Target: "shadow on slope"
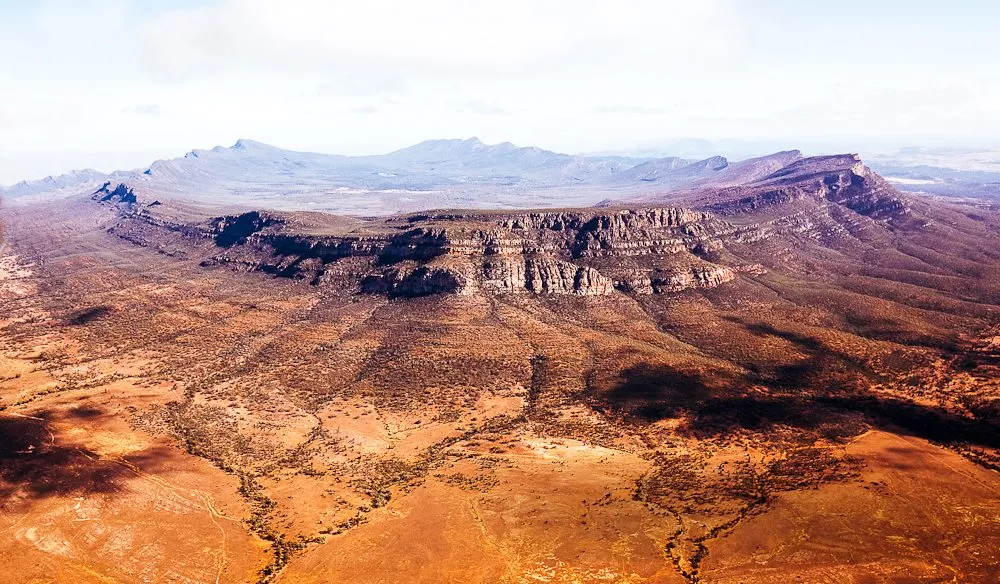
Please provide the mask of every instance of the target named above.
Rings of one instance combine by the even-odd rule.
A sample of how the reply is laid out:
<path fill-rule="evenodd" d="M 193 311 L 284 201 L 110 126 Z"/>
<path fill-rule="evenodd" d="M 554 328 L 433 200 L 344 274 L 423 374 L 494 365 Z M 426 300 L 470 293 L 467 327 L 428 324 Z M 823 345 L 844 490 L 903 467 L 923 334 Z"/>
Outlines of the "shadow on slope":
<path fill-rule="evenodd" d="M 1000 418 L 981 408 L 973 409 L 973 416 L 897 398 L 875 395 L 868 390 L 869 383 L 877 380 L 876 374 L 862 361 L 831 348 L 815 338 L 761 324 L 751 324 L 746 327 L 758 336 L 774 335 L 794 343 L 807 356 L 798 361 L 740 375 L 702 370 L 681 370 L 665 365 L 640 364 L 621 371 L 615 385 L 602 394 L 601 405 L 637 422 L 652 422 L 669 418 L 683 418 L 686 429 L 700 438 L 723 435 L 743 430 L 758 433 L 773 433 L 787 429 L 804 438 L 844 439 L 857 435 L 872 427 L 903 432 L 935 442 L 1000 448 Z"/>
<path fill-rule="evenodd" d="M 125 488 L 125 481 L 136 474 L 129 466 L 134 465 L 147 470 L 154 468 L 166 453 L 159 448 L 150 449 L 129 455 L 127 462 L 107 459 L 88 449 L 61 443 L 59 435 L 53 432 L 49 422 L 57 416 L 51 412 L 41 412 L 32 417 L 22 417 L 0 412 L 0 507 L 16 496 L 30 501 L 59 496 L 74 496 L 98 493 L 109 494 L 120 492 Z M 70 411 L 67 417 L 71 419 L 88 419 L 100 415 L 94 407 L 83 407 Z"/>

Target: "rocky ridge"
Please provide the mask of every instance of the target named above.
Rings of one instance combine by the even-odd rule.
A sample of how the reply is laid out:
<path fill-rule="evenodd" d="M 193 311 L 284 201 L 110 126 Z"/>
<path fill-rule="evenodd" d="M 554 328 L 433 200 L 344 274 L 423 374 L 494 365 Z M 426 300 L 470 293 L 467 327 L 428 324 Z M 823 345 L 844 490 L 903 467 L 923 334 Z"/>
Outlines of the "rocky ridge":
<path fill-rule="evenodd" d="M 597 297 L 619 291 L 632 294 L 661 294 L 721 286 L 738 278 L 740 273 L 778 266 L 793 248 L 816 247 L 858 254 L 885 243 L 893 228 L 915 223 L 908 200 L 853 155 L 802 158 L 791 151 L 790 162 L 772 173 L 744 167 L 739 172 L 756 177 L 746 184 L 701 189 L 678 197 L 666 195 L 625 207 L 540 211 L 442 211 L 354 221 L 348 224 L 310 226 L 300 213 L 252 211 L 191 224 L 167 219 L 161 211 L 139 201 L 128 187 L 105 185 L 94 197 L 118 207 L 121 219 L 112 232 L 139 245 L 153 245 L 169 254 L 192 255 L 190 244 L 197 241 L 202 265 L 268 273 L 398 298 L 439 293 L 562 294 Z M 760 163 L 769 168 L 776 162 L 772 157 Z"/>
<path fill-rule="evenodd" d="M 896 218 L 909 212 L 908 204 L 898 191 L 876 173 L 867 168 L 856 154 L 846 154 L 799 159 L 760 179 L 732 187 L 708 189 L 701 193 L 702 205 L 706 210 L 722 215 L 754 215 L 771 211 L 795 203 L 809 202 L 839 206 L 874 220 L 884 220 Z"/>
<path fill-rule="evenodd" d="M 146 208 L 137 207 L 118 221 L 111 232 L 135 243 L 169 248 L 168 240 L 200 243 L 205 266 L 218 265 L 308 280 L 317 285 L 357 286 L 361 292 L 407 297 L 439 293 L 468 294 L 478 290 L 504 294 L 569 294 L 585 296 L 609 295 L 618 290 L 641 294 L 678 292 L 691 288 L 719 286 L 736 278 L 736 270 L 710 261 L 723 247 L 723 240 L 748 241 L 764 236 L 752 227 L 737 227 L 704 212 L 668 207 L 611 210 L 604 209 L 527 213 L 453 213 L 397 217 L 385 220 L 370 228 L 337 235 L 299 233 L 289 226 L 289 215 L 254 211 L 239 215 L 219 217 L 199 225 L 174 223 L 158 218 Z"/>

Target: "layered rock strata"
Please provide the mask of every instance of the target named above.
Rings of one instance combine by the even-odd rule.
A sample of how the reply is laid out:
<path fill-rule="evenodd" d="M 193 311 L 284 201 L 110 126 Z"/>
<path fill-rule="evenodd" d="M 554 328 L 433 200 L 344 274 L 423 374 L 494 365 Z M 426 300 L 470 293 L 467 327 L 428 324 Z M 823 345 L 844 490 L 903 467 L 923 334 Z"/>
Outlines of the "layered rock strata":
<path fill-rule="evenodd" d="M 147 209 L 132 210 L 111 231 L 135 243 L 146 244 L 167 238 L 165 234 L 211 243 L 202 265 L 220 265 L 305 279 L 317 284 L 343 284 L 351 278 L 362 292 L 404 297 L 441 293 L 470 293 L 473 289 L 502 294 L 564 294 L 584 296 L 606 296 L 618 290 L 635 293 L 665 293 L 721 285 L 735 278 L 735 270 L 709 261 L 724 248 L 724 240 L 748 242 L 767 235 L 749 227 L 736 227 L 705 212 L 666 207 L 621 210 L 596 209 L 567 212 L 516 213 L 458 213 L 410 216 L 385 220 L 374 229 L 339 235 L 296 234 L 282 215 L 255 212 L 217 218 L 201 225 L 175 224 L 157 218 Z"/>

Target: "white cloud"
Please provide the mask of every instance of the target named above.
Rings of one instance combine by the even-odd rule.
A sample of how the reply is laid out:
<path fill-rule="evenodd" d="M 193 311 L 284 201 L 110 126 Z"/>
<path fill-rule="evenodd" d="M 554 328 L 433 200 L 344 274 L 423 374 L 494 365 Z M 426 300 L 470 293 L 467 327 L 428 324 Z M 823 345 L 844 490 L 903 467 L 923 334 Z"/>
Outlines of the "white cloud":
<path fill-rule="evenodd" d="M 599 114 L 612 114 L 647 115 L 663 115 L 672 112 L 671 108 L 661 107 L 653 107 L 637 105 L 603 105 L 589 108 L 588 112 Z"/>
<path fill-rule="evenodd" d="M 464 0 L 368 0 L 364 2 L 337 0 L 224 0 L 216 5 L 164 13 L 145 23 L 140 32 L 144 62 L 152 72 L 174 79 L 224 69 L 269 66 L 283 70 L 331 68 L 358 72 L 374 67 L 387 71 L 443 74 L 496 73 L 542 70 L 574 62 L 644 58 L 662 60 L 683 50 L 685 61 L 724 51 L 734 36 L 732 0 L 511 0 L 487 3 Z"/>
<path fill-rule="evenodd" d="M 488 104 L 478 99 L 457 103 L 456 113 L 468 113 L 482 115 L 501 115 L 511 113 L 508 109 Z"/>
<path fill-rule="evenodd" d="M 371 105 L 348 108 L 347 112 L 357 114 L 376 114 L 380 111 L 378 107 Z"/>
<path fill-rule="evenodd" d="M 139 104 L 135 106 L 124 110 L 127 113 L 143 115 L 161 115 L 161 108 L 159 104 Z"/>

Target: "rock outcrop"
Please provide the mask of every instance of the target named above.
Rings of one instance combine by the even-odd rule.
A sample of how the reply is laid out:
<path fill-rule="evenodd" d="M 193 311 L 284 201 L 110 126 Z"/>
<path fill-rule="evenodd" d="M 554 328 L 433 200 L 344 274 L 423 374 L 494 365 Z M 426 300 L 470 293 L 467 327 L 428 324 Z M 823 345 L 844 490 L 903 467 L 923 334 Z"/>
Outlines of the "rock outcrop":
<path fill-rule="evenodd" d="M 703 288 L 713 288 L 734 280 L 740 270 L 706 263 L 705 264 L 666 270 L 654 270 L 648 271 L 636 270 L 620 279 L 619 287 L 626 291 L 638 294 L 658 294 L 679 292 L 690 289 Z"/>
<path fill-rule="evenodd" d="M 468 281 L 463 273 L 438 266 L 422 266 L 414 268 L 408 266 L 404 268 L 395 268 L 367 276 L 361 282 L 361 291 L 365 293 L 384 294 L 391 298 L 398 297 L 410 298 L 445 293 L 464 293 L 468 291 Z"/>
<path fill-rule="evenodd" d="M 350 279 L 363 292 L 398 297 L 413 297 L 441 293 L 464 294 L 479 290 L 489 293 L 600 296 L 612 294 L 617 290 L 639 293 L 666 293 L 721 285 L 735 277 L 734 270 L 711 263 L 724 249 L 723 239 L 737 239 L 753 230 L 734 226 L 704 212 L 679 208 L 663 207 L 620 210 L 598 209 L 562 212 L 518 213 L 453 213 L 385 219 L 376 229 L 339 235 L 314 235 L 290 228 L 286 215 L 256 211 L 217 218 L 202 225 L 170 224 L 144 208 L 125 216 L 112 231 L 136 243 L 158 238 L 150 229 L 168 232 L 173 236 L 212 242 L 214 248 L 202 262 L 204 266 L 227 265 L 239 270 L 267 272 L 278 276 L 303 279 L 318 284 L 343 284 Z"/>
<path fill-rule="evenodd" d="M 525 292 L 557 294 L 600 295 L 611 294 L 615 288 L 614 282 L 594 269 L 551 258 L 535 258 L 502 257 L 498 258 L 487 258 L 483 263 L 483 288 L 504 293 L 521 293 Z"/>
<path fill-rule="evenodd" d="M 102 202 L 127 203 L 137 203 L 137 198 L 133 189 L 125 184 L 121 183 L 112 188 L 110 181 L 106 181 L 98 190 L 93 193 L 92 198 Z"/>

